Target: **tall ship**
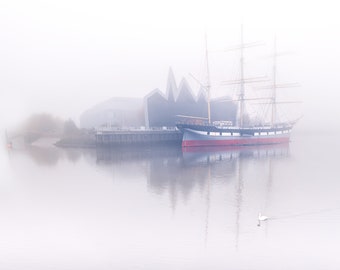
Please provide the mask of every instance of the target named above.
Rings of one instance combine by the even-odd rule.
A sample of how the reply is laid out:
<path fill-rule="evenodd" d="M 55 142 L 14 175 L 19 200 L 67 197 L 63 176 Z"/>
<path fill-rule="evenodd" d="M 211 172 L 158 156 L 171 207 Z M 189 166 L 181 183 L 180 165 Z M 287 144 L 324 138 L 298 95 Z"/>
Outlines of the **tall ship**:
<path fill-rule="evenodd" d="M 238 102 L 238 110 L 236 122 L 230 121 L 211 121 L 210 110 L 210 90 L 207 39 L 206 40 L 206 57 L 208 82 L 204 87 L 207 93 L 208 114 L 208 118 L 189 116 L 179 116 L 180 120 L 176 126 L 183 134 L 182 147 L 218 146 L 233 146 L 256 145 L 263 145 L 289 143 L 291 132 L 297 120 L 284 122 L 278 121 L 276 105 L 284 102 L 278 102 L 276 92 L 278 86 L 276 82 L 276 38 L 274 43 L 273 66 L 273 84 L 270 86 L 271 92 L 270 96 L 256 99 L 261 100 L 267 100 L 267 104 L 271 107 L 271 118 L 268 122 L 252 123 L 246 119 L 245 104 L 248 100 L 255 100 L 245 98 L 245 84 L 249 83 L 249 79 L 244 78 L 244 49 L 251 45 L 243 43 L 243 26 L 241 29 L 241 45 L 238 47 L 241 53 L 240 60 L 240 78 L 237 82 L 240 86 L 238 98 L 234 101 Z"/>

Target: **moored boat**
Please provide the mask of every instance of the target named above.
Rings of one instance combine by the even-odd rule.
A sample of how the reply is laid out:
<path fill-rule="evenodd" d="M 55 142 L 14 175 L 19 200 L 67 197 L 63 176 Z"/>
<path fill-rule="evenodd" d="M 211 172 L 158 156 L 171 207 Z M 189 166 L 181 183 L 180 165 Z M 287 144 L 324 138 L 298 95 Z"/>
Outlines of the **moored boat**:
<path fill-rule="evenodd" d="M 288 143 L 290 140 L 290 134 L 293 127 L 294 123 L 283 123 L 282 125 L 266 126 L 243 127 L 241 128 L 232 126 L 228 127 L 222 127 L 214 125 L 204 125 L 178 124 L 177 127 L 183 132 L 182 147 L 205 146 L 224 146 L 247 145 L 262 145 L 269 144 Z"/>
<path fill-rule="evenodd" d="M 276 83 L 276 40 L 275 42 L 273 58 L 274 58 L 273 73 L 273 84 L 269 86 L 271 90 L 271 96 L 269 97 L 250 99 L 245 98 L 245 84 L 252 82 L 259 82 L 258 78 L 253 79 L 244 78 L 244 65 L 243 49 L 252 46 L 243 42 L 243 26 L 241 32 L 241 44 L 238 48 L 241 50 L 240 69 L 240 79 L 231 83 L 240 85 L 240 89 L 238 97 L 235 101 L 239 102 L 238 111 L 237 124 L 230 121 L 211 121 L 210 112 L 210 88 L 209 75 L 208 54 L 207 45 L 206 49 L 207 76 L 208 80 L 206 85 L 201 84 L 205 89 L 207 94 L 208 106 L 207 110 L 208 116 L 207 118 L 188 116 L 181 116 L 181 121 L 175 126 L 183 132 L 182 147 L 211 146 L 232 146 L 255 145 L 263 145 L 287 143 L 290 141 L 290 137 L 291 131 L 297 121 L 278 122 L 276 108 L 277 103 L 288 103 L 286 102 L 277 102 L 276 91 L 277 87 L 286 87 Z M 271 107 L 271 117 L 270 121 L 253 124 L 249 121 L 245 121 L 245 102 L 248 100 L 259 100 L 261 99 L 267 99 L 268 103 Z"/>

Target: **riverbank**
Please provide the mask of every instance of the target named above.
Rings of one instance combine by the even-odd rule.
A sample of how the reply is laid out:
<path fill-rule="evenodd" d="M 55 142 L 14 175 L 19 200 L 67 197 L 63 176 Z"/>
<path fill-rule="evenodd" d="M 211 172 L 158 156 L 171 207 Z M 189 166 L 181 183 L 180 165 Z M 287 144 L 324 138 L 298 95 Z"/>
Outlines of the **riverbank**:
<path fill-rule="evenodd" d="M 182 139 L 182 134 L 180 131 L 173 129 L 164 129 L 166 130 L 158 129 L 147 130 L 137 129 L 117 129 L 115 130 L 102 130 L 98 131 L 90 130 L 77 130 L 77 132 L 73 132 L 68 134 L 48 136 L 43 134 L 39 134 L 36 136 L 34 141 L 27 141 L 24 136 L 17 137 L 12 142 L 14 148 L 22 148 L 26 145 L 38 145 L 42 144 L 45 148 L 48 145 L 63 148 L 84 148 L 107 147 L 144 146 L 163 145 L 181 145 Z"/>
<path fill-rule="evenodd" d="M 55 146 L 65 148 L 92 148 L 96 147 L 96 141 L 95 134 L 75 134 L 77 135 L 73 135 L 61 138 L 56 142 L 54 144 Z"/>

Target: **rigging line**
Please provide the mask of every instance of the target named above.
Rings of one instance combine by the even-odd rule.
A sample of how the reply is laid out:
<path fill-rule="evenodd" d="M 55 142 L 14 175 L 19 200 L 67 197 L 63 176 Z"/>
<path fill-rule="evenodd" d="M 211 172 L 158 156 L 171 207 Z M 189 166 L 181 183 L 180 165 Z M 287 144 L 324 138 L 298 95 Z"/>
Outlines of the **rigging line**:
<path fill-rule="evenodd" d="M 257 116 L 259 119 L 263 121 L 264 119 L 265 121 L 266 116 L 268 113 L 268 106 L 261 106 L 261 110 L 258 110 L 257 112 Z"/>
<path fill-rule="evenodd" d="M 198 77 L 201 82 L 203 77 L 204 72 L 203 70 L 204 62 L 204 58 L 201 54 L 200 64 L 199 77 Z M 199 92 L 201 90 L 201 86 L 199 85 L 197 85 L 197 90 L 198 88 L 197 92 Z"/>
<path fill-rule="evenodd" d="M 249 103 L 247 105 L 248 109 L 248 113 L 250 116 L 250 112 L 253 116 L 254 114 L 256 118 L 259 118 L 261 111 L 259 111 L 259 110 L 254 108 L 253 104 Z M 263 97 L 259 97 L 259 92 L 258 94 L 255 90 L 254 92 L 253 89 L 254 87 L 250 85 L 249 88 L 251 88 L 252 91 L 251 92 L 254 96 L 254 98 L 246 98 L 246 100 L 252 100 L 263 99 Z M 263 110 L 264 108 L 262 107 L 262 111 L 265 111 Z M 249 94 L 249 91 L 248 92 Z M 263 118 L 263 115 L 262 116 Z"/>
<path fill-rule="evenodd" d="M 237 68 L 239 64 L 238 61 L 237 62 L 235 58 L 231 58 L 233 59 L 229 61 L 224 61 L 224 63 L 231 62 L 232 64 L 230 68 L 228 70 L 228 65 L 224 64 L 222 65 L 227 69 L 225 70 L 228 71 L 228 74 L 223 78 L 228 77 L 235 80 L 240 77 L 240 72 L 238 68 Z M 228 90 L 231 92 L 232 96 L 235 96 L 236 94 L 236 88 L 238 91 L 238 86 L 236 85 L 231 85 L 231 87 L 225 86 L 231 90 Z M 220 85 L 221 88 L 224 87 L 222 88 L 226 87 L 221 85 Z"/>
<path fill-rule="evenodd" d="M 235 84 L 236 85 L 231 85 L 231 87 L 233 90 L 233 99 L 236 96 L 238 99 L 240 88 L 239 90 L 239 86 Z M 240 72 L 241 74 L 240 70 L 237 69 L 233 72 L 235 72 L 235 78 L 239 78 L 240 76 Z"/>
<path fill-rule="evenodd" d="M 278 120 L 285 119 L 288 121 L 289 121 L 289 117 L 288 116 L 289 114 L 287 112 L 285 108 L 281 108 L 283 109 L 280 109 L 280 114 L 277 115 L 278 119 Z M 281 106 L 284 107 L 286 106 Z"/>
<path fill-rule="evenodd" d="M 260 106 L 260 107 L 257 111 L 257 115 L 259 118 L 260 119 L 263 121 L 265 121 L 268 114 L 269 107 L 268 104 L 264 104 L 264 106 Z"/>

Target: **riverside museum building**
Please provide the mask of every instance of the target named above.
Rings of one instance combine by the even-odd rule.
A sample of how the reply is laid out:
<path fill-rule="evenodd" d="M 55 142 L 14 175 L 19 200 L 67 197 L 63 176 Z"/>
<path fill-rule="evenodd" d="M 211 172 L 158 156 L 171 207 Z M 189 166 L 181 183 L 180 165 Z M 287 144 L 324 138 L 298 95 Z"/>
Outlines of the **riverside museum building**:
<path fill-rule="evenodd" d="M 113 98 L 95 106 L 82 114 L 80 118 L 80 128 L 97 128 L 103 126 L 110 126 L 118 128 L 141 128 L 139 127 L 154 128 L 165 127 L 170 128 L 175 127 L 176 123 L 181 120 L 183 116 L 190 117 L 194 117 L 207 118 L 207 101 L 206 94 L 202 88 L 198 93 L 198 95 L 194 95 L 186 79 L 182 79 L 178 87 L 171 69 L 170 69 L 168 77 L 166 92 L 165 94 L 158 89 L 155 89 L 143 98 Z M 211 121 L 235 121 L 236 116 L 237 106 L 226 97 L 211 100 Z"/>

